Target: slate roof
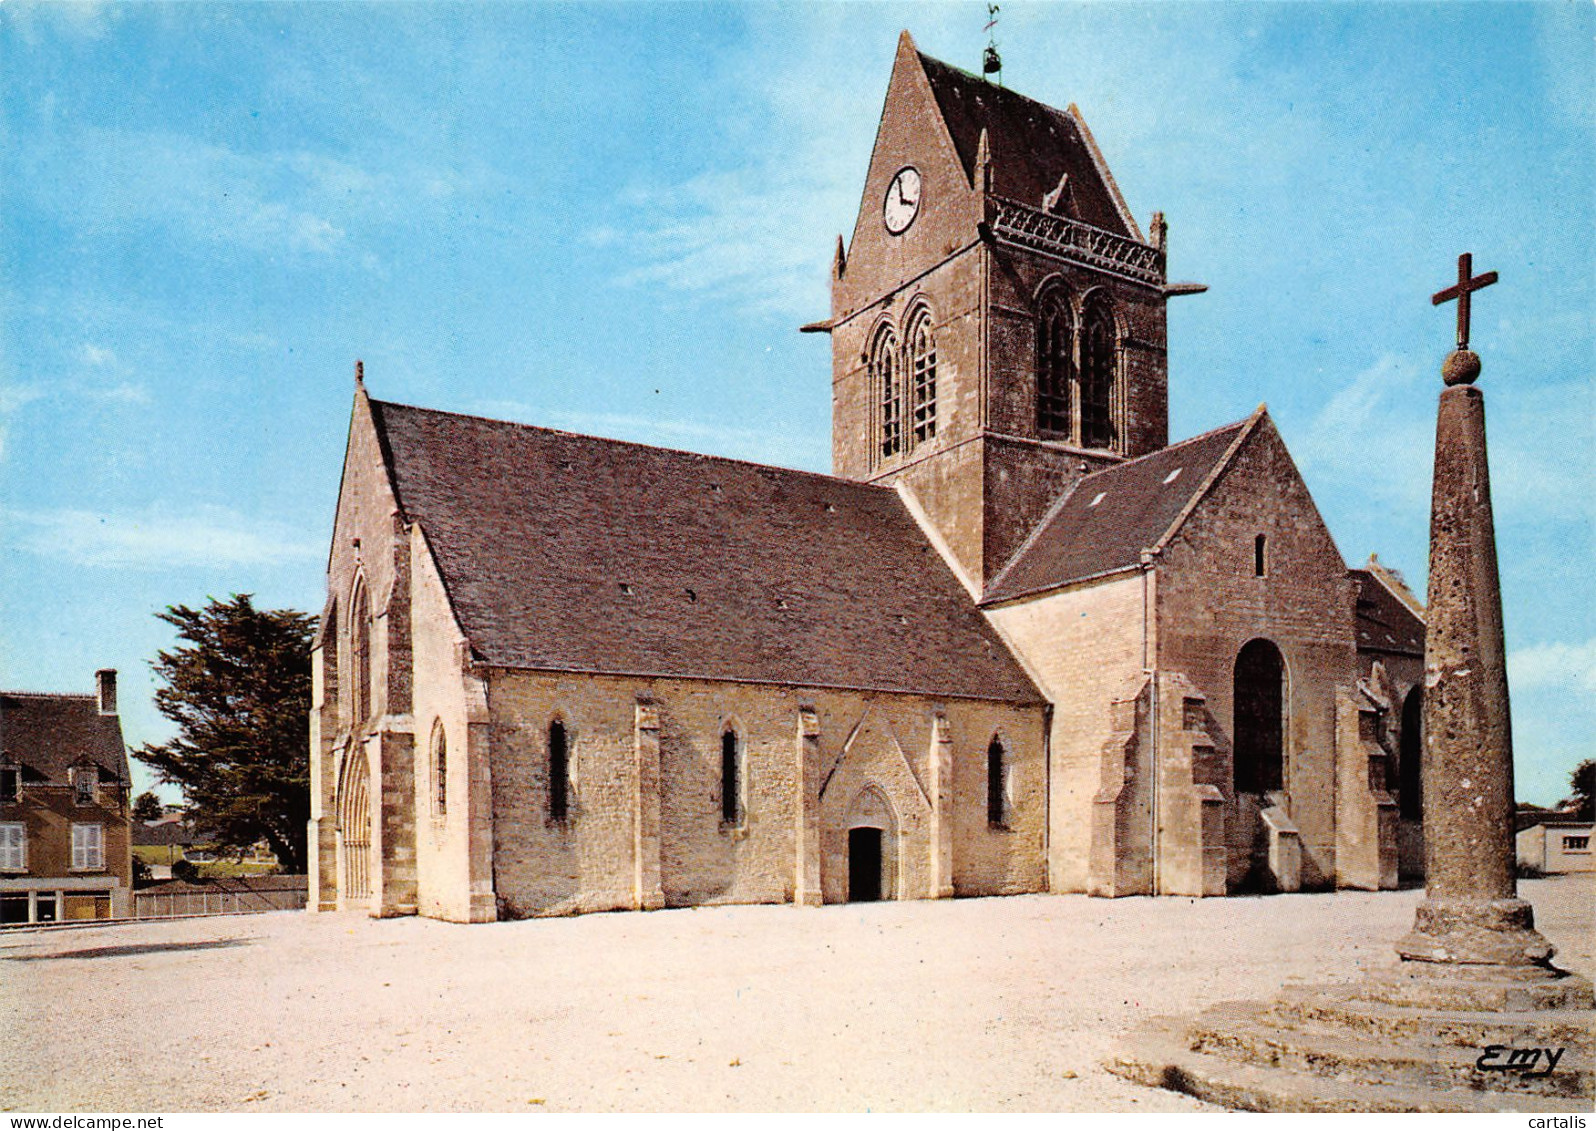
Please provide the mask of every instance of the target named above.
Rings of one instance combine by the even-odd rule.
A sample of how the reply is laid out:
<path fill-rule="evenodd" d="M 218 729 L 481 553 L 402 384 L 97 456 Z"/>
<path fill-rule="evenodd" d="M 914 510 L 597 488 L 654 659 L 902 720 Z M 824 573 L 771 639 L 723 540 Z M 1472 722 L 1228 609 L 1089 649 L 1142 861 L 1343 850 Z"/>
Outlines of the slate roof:
<path fill-rule="evenodd" d="M 881 690 L 1031 703 L 1041 697 L 892 490 L 827 476 L 371 400 L 370 404 L 400 509 L 426 533 L 460 622 L 479 658 L 493 666 Z"/>
<path fill-rule="evenodd" d="M 1131 236 L 1076 121 L 1070 115 L 920 53 L 919 57 L 966 173 L 972 176 L 982 128 L 987 130 L 992 159 L 994 193 L 1039 208 L 1045 195 L 1054 191 L 1063 175 L 1067 174 L 1073 205 L 1066 213 L 1089 224 L 1127 237 Z"/>
<path fill-rule="evenodd" d="M 985 603 L 1009 600 L 1137 565 L 1142 549 L 1152 548 L 1166 535 L 1249 424 L 1259 416 L 1253 417 L 1086 476 L 1060 500 L 992 582 L 983 598 Z"/>
<path fill-rule="evenodd" d="M 1423 657 L 1425 626 L 1423 621 L 1368 569 L 1353 569 L 1348 572 L 1356 584 L 1355 625 L 1358 649 L 1365 651 L 1392 653 Z"/>
<path fill-rule="evenodd" d="M 0 749 L 22 766 L 23 783 L 69 784 L 69 769 L 86 755 L 98 766 L 102 782 L 129 782 L 128 763 L 118 716 L 99 714 L 97 696 L 0 691 Z"/>

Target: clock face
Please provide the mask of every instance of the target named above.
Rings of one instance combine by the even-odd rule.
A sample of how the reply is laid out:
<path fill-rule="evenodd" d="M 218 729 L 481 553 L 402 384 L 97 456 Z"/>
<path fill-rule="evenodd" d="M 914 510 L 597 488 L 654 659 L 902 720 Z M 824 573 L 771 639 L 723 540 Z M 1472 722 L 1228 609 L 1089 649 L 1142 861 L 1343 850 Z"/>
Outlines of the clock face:
<path fill-rule="evenodd" d="M 889 233 L 896 235 L 906 231 L 913 222 L 918 212 L 921 199 L 921 177 L 914 167 L 904 167 L 894 177 L 888 186 L 883 205 L 883 222 Z"/>

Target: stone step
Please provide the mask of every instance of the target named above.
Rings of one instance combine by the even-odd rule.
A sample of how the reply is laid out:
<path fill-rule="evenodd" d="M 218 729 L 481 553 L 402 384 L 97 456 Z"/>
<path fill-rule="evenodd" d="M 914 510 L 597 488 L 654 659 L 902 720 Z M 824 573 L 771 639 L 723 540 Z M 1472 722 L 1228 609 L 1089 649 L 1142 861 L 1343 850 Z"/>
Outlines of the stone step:
<path fill-rule="evenodd" d="M 1288 986 L 1273 1004 L 1270 1012 L 1285 1024 L 1322 1024 L 1389 1041 L 1422 1041 L 1479 1049 L 1494 1043 L 1517 1047 L 1543 1046 L 1580 1048 L 1589 1056 L 1596 1041 L 1596 1010 L 1478 1011 L 1424 1009 L 1376 1000 L 1360 1000 L 1350 995 L 1357 987 L 1333 986 Z"/>
<path fill-rule="evenodd" d="M 1446 1011 L 1536 1012 L 1551 1010 L 1591 1010 L 1596 1004 L 1590 981 L 1581 976 L 1558 972 L 1554 975 L 1534 966 L 1517 968 L 1452 966 L 1439 967 L 1426 963 L 1407 963 L 1397 968 L 1374 973 L 1356 985 L 1344 989 L 1364 1000 L 1417 1008 Z"/>
<path fill-rule="evenodd" d="M 1235 1002 L 1212 1006 L 1188 1026 L 1188 1045 L 1191 1050 L 1260 1065 L 1369 1084 L 1407 1083 L 1426 1088 L 1487 1089 L 1538 1096 L 1576 1096 L 1590 1093 L 1594 1082 L 1589 1058 L 1583 1049 L 1568 1049 L 1550 1075 L 1483 1070 L 1475 1066 L 1484 1049 L 1418 1040 L 1392 1041 L 1332 1024 L 1311 1021 L 1287 1025 L 1264 1003 Z"/>
<path fill-rule="evenodd" d="M 1241 1062 L 1223 1056 L 1192 1050 L 1187 1019 L 1154 1019 L 1124 1038 L 1121 1052 L 1103 1063 L 1110 1072 L 1143 1085 L 1178 1091 L 1227 1108 L 1246 1111 L 1355 1113 L 1368 1112 L 1501 1113 L 1587 1113 L 1592 1109 L 1588 1098 L 1549 1096 L 1477 1090 L 1452 1086 L 1438 1088 L 1407 1082 L 1370 1083 Z"/>

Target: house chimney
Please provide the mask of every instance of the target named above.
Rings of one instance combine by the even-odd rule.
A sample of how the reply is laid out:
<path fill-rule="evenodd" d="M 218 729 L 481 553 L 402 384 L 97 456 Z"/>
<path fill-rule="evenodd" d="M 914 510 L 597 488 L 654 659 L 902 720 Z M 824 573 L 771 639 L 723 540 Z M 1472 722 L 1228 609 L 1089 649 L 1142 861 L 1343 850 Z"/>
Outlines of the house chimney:
<path fill-rule="evenodd" d="M 98 706 L 98 710 L 101 715 L 117 715 L 117 670 L 107 668 L 96 671 Z"/>

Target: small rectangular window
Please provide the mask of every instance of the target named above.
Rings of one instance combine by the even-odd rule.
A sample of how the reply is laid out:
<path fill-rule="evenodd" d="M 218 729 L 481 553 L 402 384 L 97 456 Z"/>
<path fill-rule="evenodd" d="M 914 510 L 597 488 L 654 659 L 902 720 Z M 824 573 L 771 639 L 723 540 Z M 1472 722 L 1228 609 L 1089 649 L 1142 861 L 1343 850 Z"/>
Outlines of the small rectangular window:
<path fill-rule="evenodd" d="M 1581 852 L 1588 851 L 1590 839 L 1588 835 L 1570 835 L 1563 838 L 1563 847 L 1565 851 Z"/>
<path fill-rule="evenodd" d="M 1266 574 L 1266 563 L 1267 541 L 1266 535 L 1260 533 L 1255 537 L 1254 546 L 1254 576 L 1263 578 Z"/>
<path fill-rule="evenodd" d="M 73 774 L 74 796 L 75 803 L 79 805 L 91 805 L 97 801 L 98 785 L 98 778 L 97 771 L 91 767 L 78 767 Z"/>
<path fill-rule="evenodd" d="M 12 802 L 19 799 L 21 790 L 21 774 L 20 767 L 14 766 L 0 767 L 0 803 Z"/>
<path fill-rule="evenodd" d="M 103 868 L 103 826 L 96 824 L 73 824 L 72 829 L 72 868 L 76 870 L 93 870 Z"/>
<path fill-rule="evenodd" d="M 22 823 L 0 823 L 0 870 L 9 871 L 22 871 L 26 869 L 26 829 Z"/>

